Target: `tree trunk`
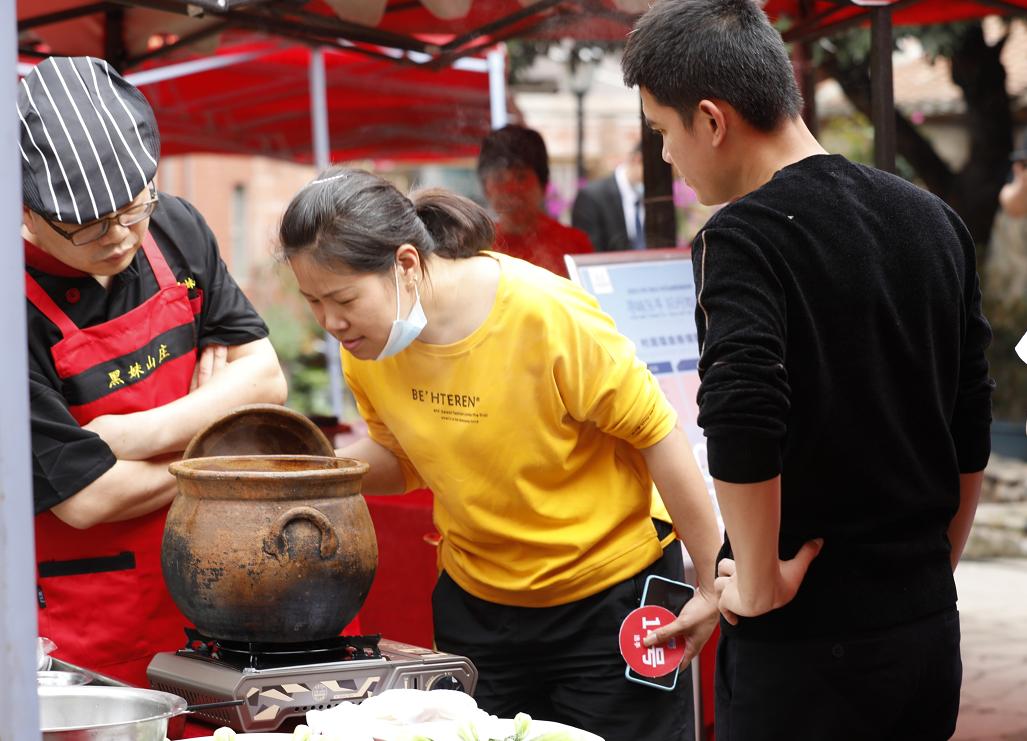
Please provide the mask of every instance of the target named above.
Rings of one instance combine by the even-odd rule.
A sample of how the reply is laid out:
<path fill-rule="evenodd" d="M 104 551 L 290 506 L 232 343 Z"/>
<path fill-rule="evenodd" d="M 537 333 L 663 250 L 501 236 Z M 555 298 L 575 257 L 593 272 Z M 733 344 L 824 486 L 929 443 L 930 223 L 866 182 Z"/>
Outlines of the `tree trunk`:
<path fill-rule="evenodd" d="M 978 246 L 978 258 L 982 257 L 987 248 L 994 216 L 998 206 L 998 194 L 1003 184 L 1012 143 L 1012 117 L 1009 98 L 1005 85 L 1007 76 L 999 56 L 1005 40 L 993 46 L 986 44 L 980 23 L 969 25 L 960 36 L 951 58 L 953 80 L 962 90 L 966 104 L 965 121 L 970 143 L 969 159 L 960 171 L 954 172 L 908 119 L 896 111 L 897 151 L 913 168 L 929 190 L 943 199 L 962 217 Z M 838 82 L 855 108 L 869 118 L 871 109 L 869 67 L 866 61 L 853 65 L 843 65 L 833 56 L 823 63 L 824 70 Z"/>

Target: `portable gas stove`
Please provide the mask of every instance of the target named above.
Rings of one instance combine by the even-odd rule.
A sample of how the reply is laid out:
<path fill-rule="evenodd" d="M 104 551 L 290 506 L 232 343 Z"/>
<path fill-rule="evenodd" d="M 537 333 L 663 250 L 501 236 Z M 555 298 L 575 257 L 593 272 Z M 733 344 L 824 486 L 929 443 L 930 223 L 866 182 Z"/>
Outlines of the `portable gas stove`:
<path fill-rule="evenodd" d="M 273 732 L 290 718 L 302 720 L 308 710 L 330 708 L 344 701 L 359 701 L 393 688 L 432 690 L 447 689 L 474 693 L 478 672 L 468 658 L 371 636 L 347 636 L 301 644 L 260 644 L 217 641 L 190 633 L 186 649 L 156 654 L 146 670 L 152 688 L 183 696 L 189 704 L 234 700 L 244 700 L 240 705 L 197 711 L 195 717 L 243 732 Z"/>

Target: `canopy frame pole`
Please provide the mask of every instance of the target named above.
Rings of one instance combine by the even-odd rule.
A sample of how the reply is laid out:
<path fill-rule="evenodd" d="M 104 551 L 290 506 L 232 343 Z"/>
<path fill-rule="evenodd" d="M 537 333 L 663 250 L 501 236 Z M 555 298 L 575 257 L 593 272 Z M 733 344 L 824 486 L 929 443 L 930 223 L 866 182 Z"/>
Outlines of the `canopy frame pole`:
<path fill-rule="evenodd" d="M 0 233 L 7 233 L 9 248 L 0 257 L 0 298 L 4 306 L 0 337 L 6 356 L 0 372 L 0 412 L 5 422 L 0 428 L 0 674 L 6 685 L 0 696 L 0 739 L 39 741 L 40 735 L 36 678 L 36 645 L 37 631 L 32 481 L 30 473 L 30 423 L 23 250 L 14 248 L 21 240 L 21 164 L 15 146 L 0 147 L 0 182 Z M 14 0 L 6 0 L 0 6 L 0 33 L 0 58 L 8 59 L 7 69 L 14 69 L 17 62 L 16 7 Z M 13 143 L 19 139 L 17 116 L 0 116 L 0 138 Z M 2 77 L 0 98 L 15 102 L 18 82 L 14 74 Z"/>
<path fill-rule="evenodd" d="M 443 52 L 449 52 L 459 49 L 471 42 L 534 16 L 540 16 L 566 0 L 535 0 L 537 1 L 504 17 L 485 24 L 449 41 L 440 47 Z"/>
<path fill-rule="evenodd" d="M 870 67 L 872 99 L 871 103 L 872 121 L 874 129 L 874 163 L 877 168 L 889 172 L 895 172 L 896 146 L 896 131 L 892 59 L 893 33 L 891 10 L 887 7 L 876 7 L 871 9 L 871 58 Z"/>
<path fill-rule="evenodd" d="M 116 6 L 108 2 L 98 2 L 87 5 L 26 18 L 17 22 L 18 33 L 37 27 L 74 19 L 84 16 L 104 12 Z"/>
<path fill-rule="evenodd" d="M 819 123 L 816 102 L 816 91 L 817 73 L 813 61 L 813 43 L 805 40 L 796 43 L 793 48 L 793 62 L 798 79 L 800 91 L 803 99 L 802 117 L 812 135 L 816 137 L 819 133 Z M 812 15 L 813 0 L 801 0 L 800 4 L 801 16 L 804 21 Z"/>
<path fill-rule="evenodd" d="M 329 168 L 329 145 L 326 76 L 323 48 L 316 47 L 311 50 L 309 66 L 309 77 L 313 154 L 314 165 L 319 172 Z"/>
<path fill-rule="evenodd" d="M 1013 15 L 1020 16 L 1027 15 L 1027 9 L 1022 6 L 1016 5 L 1006 0 L 975 0 L 980 4 L 993 7 L 999 10 L 1003 10 Z"/>
<path fill-rule="evenodd" d="M 172 53 L 177 52 L 186 47 L 199 42 L 211 36 L 218 35 L 227 29 L 228 21 L 220 21 L 207 27 L 181 37 L 175 42 L 166 44 L 154 50 L 135 56 L 126 57 L 125 62 L 126 68 L 134 67 L 147 61 L 165 56 Z"/>
<path fill-rule="evenodd" d="M 845 4 L 839 4 L 817 14 L 803 12 L 800 21 L 782 34 L 785 41 L 789 43 L 793 41 L 806 40 L 808 36 L 817 37 L 822 29 L 822 22 L 846 8 Z M 863 20 L 863 15 L 856 16 L 858 22 Z M 838 24 L 832 24 L 829 28 L 835 28 Z"/>
<path fill-rule="evenodd" d="M 441 53 L 429 61 L 420 64 L 430 69 L 437 69 L 453 64 L 456 60 L 469 58 L 481 51 L 487 49 L 507 40 L 514 39 L 521 35 L 543 26 L 551 18 L 541 17 L 514 29 L 495 34 L 473 45 L 461 47 L 457 50 Z"/>
<path fill-rule="evenodd" d="M 837 3 L 845 3 L 839 7 L 858 7 L 859 11 L 855 15 L 822 26 L 819 22 L 834 12 L 830 10 L 812 18 L 808 21 L 803 21 L 782 33 L 782 36 L 786 43 L 805 41 L 812 42 L 825 37 L 835 35 L 853 28 L 866 24 L 871 17 L 869 13 L 870 6 L 855 3 L 854 0 L 832 0 Z M 896 0 L 887 6 L 892 13 L 920 3 L 926 0 Z M 1001 0 L 975 0 L 982 3 L 997 2 Z"/>
<path fill-rule="evenodd" d="M 330 165 L 329 129 L 324 51 L 322 47 L 314 47 L 311 51 L 309 66 L 309 81 L 313 153 L 314 165 L 318 172 L 324 172 Z M 337 422 L 341 422 L 343 413 L 343 387 L 340 352 L 340 345 L 337 339 L 326 331 L 324 335 L 324 355 L 329 377 L 329 389 L 332 412 Z"/>
<path fill-rule="evenodd" d="M 103 49 L 104 57 L 111 66 L 120 73 L 125 70 L 127 57 L 124 33 L 125 25 L 125 8 L 114 8 L 107 11 L 104 16 L 104 32 Z"/>
<path fill-rule="evenodd" d="M 234 26 L 262 31 L 273 36 L 285 35 L 284 31 L 292 31 L 302 36 L 308 44 L 328 44 L 333 39 L 344 38 L 350 41 L 370 43 L 387 47 L 426 52 L 434 50 L 435 46 L 409 36 L 369 28 L 365 26 L 294 9 L 281 13 L 252 4 L 248 9 L 217 11 L 212 8 L 200 8 L 202 17 L 216 17 L 224 19 Z M 120 6 L 146 8 L 174 14 L 192 16 L 199 6 L 187 0 L 109 0 Z"/>
<path fill-rule="evenodd" d="M 225 67 L 244 63 L 277 53 L 278 48 L 270 51 L 252 52 L 243 53 L 222 57 L 217 56 L 205 57 L 185 62 L 167 65 L 124 75 L 125 79 L 136 87 L 162 82 Z M 19 62 L 16 66 L 18 75 L 27 75 L 32 69 L 34 65 Z"/>
<path fill-rule="evenodd" d="M 184 62 L 167 65 L 124 75 L 126 80 L 137 87 L 183 77 L 248 62 L 277 53 L 279 49 L 265 51 L 245 52 L 228 56 L 208 56 Z"/>
<path fill-rule="evenodd" d="M 500 46 L 489 51 L 486 58 L 489 81 L 489 89 L 491 124 L 493 130 L 502 128 L 508 124 L 508 116 L 506 94 L 506 56 L 504 47 Z"/>
<path fill-rule="evenodd" d="M 647 124 L 640 104 L 641 147 L 643 163 L 644 199 L 645 216 L 644 225 L 646 248 L 676 247 L 677 237 L 676 214 L 673 199 L 673 169 L 662 157 L 663 146 L 662 137 L 654 132 Z"/>

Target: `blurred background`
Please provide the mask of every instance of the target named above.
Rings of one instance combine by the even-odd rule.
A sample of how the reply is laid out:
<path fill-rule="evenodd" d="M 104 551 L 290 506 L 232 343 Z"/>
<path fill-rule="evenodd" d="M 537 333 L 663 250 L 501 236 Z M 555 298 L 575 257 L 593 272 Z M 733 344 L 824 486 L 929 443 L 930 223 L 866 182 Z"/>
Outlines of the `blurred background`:
<path fill-rule="evenodd" d="M 22 69 L 50 54 L 94 54 L 123 69 L 149 98 L 159 118 L 163 156 L 158 176 L 159 188 L 193 201 L 214 231 L 229 269 L 267 321 L 290 382 L 290 406 L 310 416 L 358 424 L 355 410 L 331 372 L 333 350 L 290 282 L 289 271 L 274 261 L 276 224 L 292 195 L 315 174 L 315 162 L 344 162 L 380 173 L 402 188 L 440 184 L 484 203 L 475 163 L 482 137 L 506 120 L 540 131 L 548 148 L 551 177 L 545 192 L 545 210 L 566 225 L 578 189 L 609 174 L 643 142 L 638 93 L 623 86 L 619 66 L 623 37 L 646 3 L 635 0 L 358 0 L 122 0 L 89 4 L 78 0 L 18 0 L 19 54 Z M 895 171 L 943 198 L 961 215 L 976 240 L 986 313 L 996 332 L 990 358 L 996 380 L 993 472 L 986 498 L 1023 505 L 1027 499 L 1027 372 L 1011 350 L 1027 328 L 1027 219 L 1000 208 L 999 192 L 1012 178 L 1011 152 L 1020 146 L 1027 116 L 1027 2 L 936 0 L 895 4 L 890 39 L 895 111 Z M 791 45 L 797 75 L 807 96 L 806 119 L 829 150 L 871 165 L 875 159 L 871 40 L 876 32 L 859 4 L 818 0 L 765 0 L 768 12 Z M 673 179 L 668 189 L 673 203 L 673 245 L 687 249 L 690 238 L 715 209 L 700 205 L 684 183 Z M 1027 512 L 1018 511 L 990 542 L 971 546 L 1004 555 L 1026 555 Z M 327 126 L 319 152 L 314 90 L 320 89 Z"/>
<path fill-rule="evenodd" d="M 658 150 L 642 130 L 638 92 L 623 88 L 619 66 L 623 37 L 648 2 L 640 0 L 16 0 L 20 73 L 49 54 L 88 54 L 105 58 L 138 85 L 154 106 L 163 139 L 158 187 L 195 203 L 215 234 L 229 269 L 265 319 L 290 383 L 289 406 L 326 424 L 361 425 L 332 365 L 334 351 L 293 286 L 290 271 L 274 260 L 277 223 L 290 198 L 326 163 L 346 163 L 382 174 L 401 188 L 442 185 L 486 204 L 476 169 L 479 145 L 492 126 L 518 122 L 539 132 L 547 145 L 550 170 L 543 206 L 552 217 L 569 225 L 575 196 L 584 185 L 607 177 L 642 144 L 648 170 L 659 164 Z M 795 70 L 806 98 L 806 120 L 828 150 L 869 165 L 880 159 L 872 120 L 883 121 L 872 86 L 890 76 L 894 93 L 893 167 L 899 175 L 941 196 L 962 216 L 976 241 L 984 304 L 995 334 L 989 357 L 995 379 L 993 455 L 959 583 L 967 670 L 958 739 L 1026 739 L 1027 640 L 1021 627 L 1027 608 L 1027 495 L 1027 369 L 1012 350 L 1027 328 L 1027 184 L 1015 180 L 1014 160 L 1027 163 L 1027 0 L 908 0 L 865 3 L 852 0 L 761 0 L 792 49 Z M 662 184 L 674 214 L 657 247 L 688 247 L 692 236 L 713 212 L 668 171 Z M 892 8 L 895 23 L 884 35 L 869 5 Z M 1005 193 L 1023 185 L 1024 210 L 1006 207 Z M 873 37 L 884 45 L 891 69 L 872 53 Z M 434 564 L 426 561 L 426 581 L 434 575 Z"/>

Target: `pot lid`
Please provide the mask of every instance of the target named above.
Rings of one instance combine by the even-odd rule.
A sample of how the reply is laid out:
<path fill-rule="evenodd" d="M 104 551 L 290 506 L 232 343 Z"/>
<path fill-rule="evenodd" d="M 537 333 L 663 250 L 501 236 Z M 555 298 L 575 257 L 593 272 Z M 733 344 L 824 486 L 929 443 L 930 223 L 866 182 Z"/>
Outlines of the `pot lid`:
<path fill-rule="evenodd" d="M 336 456 L 332 444 L 316 425 L 305 416 L 284 406 L 272 404 L 253 404 L 240 407 L 208 425 L 193 437 L 183 454 L 184 459 L 201 457 L 247 455 L 297 455 Z"/>

